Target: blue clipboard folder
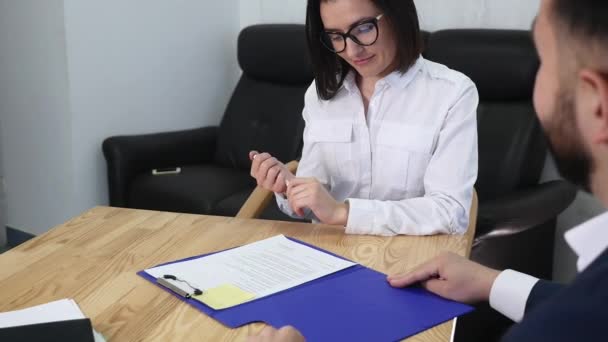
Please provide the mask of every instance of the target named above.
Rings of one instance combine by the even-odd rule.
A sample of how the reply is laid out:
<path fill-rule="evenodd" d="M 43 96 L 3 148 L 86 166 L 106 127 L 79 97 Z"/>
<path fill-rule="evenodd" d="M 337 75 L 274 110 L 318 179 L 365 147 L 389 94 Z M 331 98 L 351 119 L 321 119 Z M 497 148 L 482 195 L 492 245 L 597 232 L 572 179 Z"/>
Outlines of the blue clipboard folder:
<path fill-rule="evenodd" d="M 266 297 L 223 310 L 215 310 L 196 300 L 178 295 L 164 287 L 158 286 L 228 327 L 237 328 L 251 323 L 262 322 L 278 328 L 288 325 L 294 326 L 301 331 L 308 341 L 397 341 L 414 335 L 474 310 L 470 306 L 441 298 L 421 288 L 394 289 L 386 282 L 386 275 L 357 264 L 357 265 L 327 276 Z M 157 279 L 141 270 L 138 275 L 155 284 Z M 164 264 L 172 264 L 204 257 L 216 253 L 210 253 Z M 341 257 L 289 237 L 293 241 L 341 258 Z"/>

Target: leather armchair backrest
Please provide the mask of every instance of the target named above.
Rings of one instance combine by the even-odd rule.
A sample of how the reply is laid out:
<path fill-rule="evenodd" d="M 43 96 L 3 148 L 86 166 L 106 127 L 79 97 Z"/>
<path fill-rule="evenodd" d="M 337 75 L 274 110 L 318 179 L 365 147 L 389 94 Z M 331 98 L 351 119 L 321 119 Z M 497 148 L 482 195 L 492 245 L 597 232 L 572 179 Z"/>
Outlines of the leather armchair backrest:
<path fill-rule="evenodd" d="M 304 105 L 304 95 L 313 80 L 313 75 L 308 56 L 304 26 L 287 24 L 257 25 L 243 29 L 238 40 L 238 59 L 243 73 L 228 105 L 220 126 L 218 143 L 215 157 L 218 164 L 228 167 L 247 169 L 251 166 L 247 152 L 254 150 L 269 152 L 282 161 L 286 162 L 298 158 L 301 152 L 304 123 L 302 117 L 302 112 Z"/>
<path fill-rule="evenodd" d="M 480 105 L 478 111 L 479 157 L 479 174 L 476 186 L 481 201 L 499 197 L 517 189 L 521 189 L 538 183 L 543 167 L 547 151 L 543 134 L 532 104 L 532 96 L 536 72 L 540 64 L 529 31 L 505 30 L 459 29 L 439 31 L 431 34 L 424 56 L 430 60 L 444 64 L 469 76 L 477 86 L 480 96 Z"/>

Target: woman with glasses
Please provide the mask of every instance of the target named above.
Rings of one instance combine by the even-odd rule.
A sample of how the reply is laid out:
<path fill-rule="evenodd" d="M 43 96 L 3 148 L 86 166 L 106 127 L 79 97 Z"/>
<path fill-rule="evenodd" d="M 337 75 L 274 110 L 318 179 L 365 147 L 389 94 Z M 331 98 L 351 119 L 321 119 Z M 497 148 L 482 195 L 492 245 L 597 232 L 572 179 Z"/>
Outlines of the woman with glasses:
<path fill-rule="evenodd" d="M 282 163 L 266 153 L 251 152 L 252 166 L 251 173 L 259 185 L 275 192 L 279 208 L 290 216 L 308 218 L 321 223 L 344 226 L 348 234 L 395 235 L 399 234 L 426 235 L 441 233 L 460 234 L 466 231 L 474 184 L 477 176 L 477 136 L 476 113 L 478 98 L 476 87 L 469 78 L 444 66 L 424 59 L 421 55 L 423 43 L 416 10 L 413 0 L 308 0 L 306 27 L 308 44 L 316 79 L 306 94 L 303 115 L 306 123 L 302 156 L 296 175 L 291 174 Z"/>

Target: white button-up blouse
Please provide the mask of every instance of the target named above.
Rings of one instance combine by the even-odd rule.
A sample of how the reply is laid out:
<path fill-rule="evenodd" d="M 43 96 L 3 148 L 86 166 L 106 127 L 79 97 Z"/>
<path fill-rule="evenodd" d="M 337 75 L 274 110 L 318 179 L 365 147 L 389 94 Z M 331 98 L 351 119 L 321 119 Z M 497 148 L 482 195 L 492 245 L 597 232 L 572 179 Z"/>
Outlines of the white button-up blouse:
<path fill-rule="evenodd" d="M 314 177 L 327 188 L 331 195 L 338 201 L 348 201 L 350 210 L 345 232 L 352 234 L 395 235 L 399 234 L 428 235 L 441 233 L 462 234 L 467 228 L 474 184 L 477 177 L 478 164 L 476 112 L 479 100 L 476 87 L 470 79 L 461 73 L 420 57 L 406 73 L 394 72 L 377 82 L 366 116 L 360 92 L 353 73 L 349 74 L 337 95 L 329 101 L 319 100 L 314 82 L 306 93 L 303 114 L 305 124 L 303 152 L 297 172 L 297 177 Z M 296 217 L 284 196 L 276 195 L 279 208 L 288 215 Z"/>

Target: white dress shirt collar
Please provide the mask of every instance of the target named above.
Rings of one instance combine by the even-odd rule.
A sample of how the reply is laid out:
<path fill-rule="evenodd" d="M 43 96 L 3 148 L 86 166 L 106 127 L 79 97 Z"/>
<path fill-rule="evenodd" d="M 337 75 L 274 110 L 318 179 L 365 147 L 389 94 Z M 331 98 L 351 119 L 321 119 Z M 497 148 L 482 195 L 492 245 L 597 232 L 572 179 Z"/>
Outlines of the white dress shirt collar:
<path fill-rule="evenodd" d="M 424 59 L 421 55 L 416 61 L 408 70 L 404 73 L 398 70 L 394 71 L 382 79 L 378 81 L 376 87 L 382 87 L 388 84 L 393 87 L 399 87 L 403 89 L 410 84 L 417 74 L 422 68 L 424 64 Z M 343 83 L 344 87 L 347 91 L 351 93 L 355 92 L 359 92 L 356 82 L 355 72 L 351 71 L 345 78 Z"/>
<path fill-rule="evenodd" d="M 582 272 L 608 248 L 608 212 L 590 220 L 572 229 L 565 234 L 565 239 L 578 256 L 577 268 L 579 272 Z"/>
<path fill-rule="evenodd" d="M 506 270 L 501 273 L 494 282 L 490 295 L 490 306 L 516 322 L 521 321 L 524 315 L 526 304 L 529 296 L 538 279 L 522 273 L 511 270 Z M 590 220 L 572 229 L 565 234 L 565 239 L 578 256 L 577 268 L 581 273 L 602 254 L 608 246 L 608 212 Z"/>

